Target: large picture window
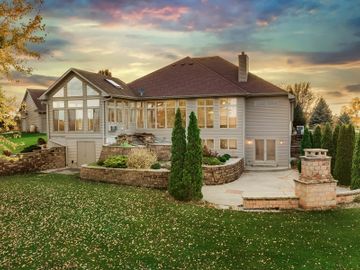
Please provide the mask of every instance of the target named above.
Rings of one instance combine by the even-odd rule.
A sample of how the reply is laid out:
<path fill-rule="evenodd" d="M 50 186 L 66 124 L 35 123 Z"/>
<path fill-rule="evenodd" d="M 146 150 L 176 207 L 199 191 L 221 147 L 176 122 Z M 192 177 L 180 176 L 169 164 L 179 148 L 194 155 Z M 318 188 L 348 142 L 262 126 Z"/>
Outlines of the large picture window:
<path fill-rule="evenodd" d="M 165 128 L 165 122 L 166 118 L 165 113 L 165 102 L 161 101 L 158 101 L 156 104 L 157 128 Z"/>
<path fill-rule="evenodd" d="M 147 102 L 147 128 L 155 128 L 155 102 Z"/>
<path fill-rule="evenodd" d="M 95 132 L 100 130 L 100 109 L 98 108 L 91 108 L 87 110 L 88 114 L 87 113 L 88 121 L 88 129 L 89 131 L 93 131 Z"/>
<path fill-rule="evenodd" d="M 67 96 L 71 97 L 74 96 L 83 96 L 83 85 L 82 81 L 81 81 L 75 77 L 68 82 L 67 87 Z"/>
<path fill-rule="evenodd" d="M 236 128 L 237 116 L 237 111 L 236 107 L 237 101 L 236 103 L 236 98 L 222 98 L 224 99 L 220 99 L 220 128 Z"/>
<path fill-rule="evenodd" d="M 199 128 L 213 128 L 214 126 L 214 100 L 212 99 L 199 99 L 197 103 L 197 107 L 198 121 Z"/>
<path fill-rule="evenodd" d="M 70 131 L 82 131 L 83 129 L 83 110 L 81 109 L 69 109 L 68 112 L 69 130 Z"/>
<path fill-rule="evenodd" d="M 65 113 L 65 111 L 63 110 L 54 110 L 53 113 L 53 127 L 54 131 L 58 132 L 60 131 L 64 131 Z"/>
<path fill-rule="evenodd" d="M 137 111 L 137 115 L 136 124 L 137 128 L 144 128 L 144 103 L 142 102 L 138 102 L 136 103 Z"/>

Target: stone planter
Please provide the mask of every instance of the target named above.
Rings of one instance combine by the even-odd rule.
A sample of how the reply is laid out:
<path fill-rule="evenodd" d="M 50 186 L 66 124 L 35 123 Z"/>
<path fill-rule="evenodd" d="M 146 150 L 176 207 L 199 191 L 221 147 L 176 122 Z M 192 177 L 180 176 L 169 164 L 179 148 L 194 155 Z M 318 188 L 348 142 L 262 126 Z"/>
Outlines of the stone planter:
<path fill-rule="evenodd" d="M 207 185 L 218 185 L 227 183 L 232 182 L 236 180 L 240 177 L 244 170 L 244 160 L 239 158 L 232 158 L 224 164 L 215 166 L 203 165 L 204 184 Z"/>

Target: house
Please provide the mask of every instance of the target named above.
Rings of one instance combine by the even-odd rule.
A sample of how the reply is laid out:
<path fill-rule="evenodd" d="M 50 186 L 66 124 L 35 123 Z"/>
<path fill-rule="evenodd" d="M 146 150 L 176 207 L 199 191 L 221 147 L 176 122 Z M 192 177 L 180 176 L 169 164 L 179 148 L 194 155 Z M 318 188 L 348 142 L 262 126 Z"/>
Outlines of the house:
<path fill-rule="evenodd" d="M 39 89 L 26 89 L 26 91 L 23 100 L 22 99 L 20 110 L 19 110 L 21 118 L 21 132 L 37 132 L 46 133 L 47 129 L 46 118 L 46 105 L 42 103 L 39 99 L 40 96 L 44 94 L 47 90 Z"/>
<path fill-rule="evenodd" d="M 119 79 L 73 68 L 64 73 L 41 97 L 47 104 L 48 120 L 49 124 L 48 131 L 49 143 L 56 145 L 63 145 L 67 147 L 67 162 L 69 166 L 75 166 L 94 161 L 99 157 L 103 144 L 113 144 L 119 134 L 141 132 L 153 133 L 159 143 L 167 143 L 171 141 L 171 135 L 176 109 L 180 109 L 186 125 L 191 111 L 196 113 L 203 143 L 220 153 L 228 153 L 234 156 L 243 157 L 247 166 L 275 166 L 288 167 L 290 158 L 290 141 L 292 121 L 293 97 L 278 87 L 249 72 L 249 57 L 243 53 L 238 56 L 238 66 L 233 64 L 218 56 L 197 58 L 186 57 L 127 84 Z"/>

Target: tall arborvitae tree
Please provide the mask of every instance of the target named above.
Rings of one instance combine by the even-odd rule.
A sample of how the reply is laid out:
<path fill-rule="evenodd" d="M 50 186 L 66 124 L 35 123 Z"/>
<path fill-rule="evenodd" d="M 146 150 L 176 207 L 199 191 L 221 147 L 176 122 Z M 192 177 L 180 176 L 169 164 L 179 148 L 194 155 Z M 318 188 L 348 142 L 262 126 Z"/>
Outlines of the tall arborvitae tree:
<path fill-rule="evenodd" d="M 202 160 L 202 148 L 200 134 L 200 130 L 198 127 L 197 119 L 194 112 L 191 112 L 190 117 L 187 136 L 187 146 L 184 163 L 183 184 L 184 182 L 187 188 L 189 184 L 189 192 L 183 200 L 200 200 L 203 196 L 201 191 L 203 183 Z"/>
<path fill-rule="evenodd" d="M 337 125 L 334 130 L 332 139 L 333 143 L 333 156 L 331 162 L 331 169 L 333 176 L 334 174 L 335 164 L 337 153 L 337 145 L 339 134 L 340 129 L 340 125 Z"/>
<path fill-rule="evenodd" d="M 310 136 L 311 132 L 307 129 L 309 128 L 305 128 L 304 130 L 304 134 L 302 138 L 300 146 L 300 152 L 302 157 L 305 154 L 304 149 L 311 148 L 312 148 L 312 146 Z M 301 172 L 301 161 L 299 158 L 298 165 L 298 171 Z"/>
<path fill-rule="evenodd" d="M 334 174 L 334 178 L 339 181 L 339 184 L 342 185 L 349 186 L 351 182 L 351 169 L 352 165 L 353 145 L 353 128 L 350 124 L 349 126 L 343 125 L 340 129 L 338 141 L 337 146 L 337 150 L 335 166 Z"/>
<path fill-rule="evenodd" d="M 309 122 L 310 126 L 318 125 L 328 123 L 326 122 L 332 123 L 332 113 L 328 105 L 325 100 L 326 99 L 320 98 L 317 104 L 314 109 Z"/>
<path fill-rule="evenodd" d="M 313 134 L 310 130 L 309 133 L 310 143 L 311 147 L 309 148 L 313 148 L 314 141 L 313 137 Z"/>
<path fill-rule="evenodd" d="M 327 123 L 324 129 L 321 140 L 321 148 L 323 149 L 327 149 L 328 151 L 328 156 L 329 156 L 333 158 L 333 154 L 334 150 L 332 149 L 334 149 L 332 137 L 332 128 L 330 124 L 331 123 Z"/>
<path fill-rule="evenodd" d="M 312 147 L 315 148 L 320 148 L 321 146 L 321 138 L 322 136 L 321 131 L 321 127 L 318 125 L 317 125 L 314 131 L 313 138 Z"/>
<path fill-rule="evenodd" d="M 360 134 L 358 134 L 357 138 L 354 152 L 353 157 L 351 180 L 351 189 L 360 189 Z"/>
<path fill-rule="evenodd" d="M 175 120 L 174 127 L 172 131 L 172 136 L 171 159 L 171 170 L 169 180 L 168 190 L 170 194 L 176 199 L 180 200 L 184 200 L 187 195 L 185 195 L 185 188 L 182 182 L 183 174 L 184 162 L 186 150 L 186 138 L 185 129 L 182 124 L 182 121 L 180 109 L 178 109 L 175 116 Z"/>
<path fill-rule="evenodd" d="M 295 106 L 294 110 L 294 114 L 293 127 L 301 126 L 305 126 L 306 124 L 306 120 L 305 115 L 303 109 L 299 103 L 298 102 Z"/>

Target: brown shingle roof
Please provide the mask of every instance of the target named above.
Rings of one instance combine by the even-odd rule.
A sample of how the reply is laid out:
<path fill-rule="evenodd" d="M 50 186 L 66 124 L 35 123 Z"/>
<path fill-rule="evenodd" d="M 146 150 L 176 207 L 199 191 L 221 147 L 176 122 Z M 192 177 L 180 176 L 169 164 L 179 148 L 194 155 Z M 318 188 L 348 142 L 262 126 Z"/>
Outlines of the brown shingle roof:
<path fill-rule="evenodd" d="M 216 72 L 228 80 L 231 81 L 250 94 L 265 94 L 263 95 L 270 94 L 282 94 L 286 95 L 289 93 L 284 90 L 261 78 L 249 72 L 247 82 L 238 82 L 238 67 L 232 63 L 218 56 L 211 57 L 193 58 L 197 61 L 206 66 L 212 70 Z"/>
<path fill-rule="evenodd" d="M 246 95 L 247 93 L 235 84 L 220 75 L 194 59 L 189 57 L 186 57 L 176 62 L 140 78 L 128 84 L 134 91 L 139 92 L 140 88 L 144 90 L 143 97 L 149 98 L 154 97 L 188 97 L 211 96 L 236 95 Z"/>
<path fill-rule="evenodd" d="M 33 100 L 36 106 L 38 111 L 41 112 L 45 112 L 46 110 L 46 104 L 42 104 L 40 100 L 39 99 L 40 96 L 46 92 L 46 90 L 42 89 L 28 89 L 26 90 Z"/>
<path fill-rule="evenodd" d="M 227 96 L 231 95 L 236 96 L 267 95 L 287 95 L 287 92 L 272 84 L 249 72 L 248 82 L 238 82 L 238 67 L 222 58 L 215 55 L 215 57 L 193 58 L 187 57 L 138 79 L 128 84 L 136 94 L 143 90 L 143 97 L 147 98 L 172 97 L 189 97 L 212 96 Z"/>
<path fill-rule="evenodd" d="M 133 91 L 129 88 L 127 84 L 119 79 L 114 77 L 110 77 L 97 73 L 82 70 L 73 68 L 70 70 L 72 70 L 76 73 L 80 74 L 82 76 L 87 80 L 111 96 L 119 96 L 132 97 L 136 97 L 136 96 Z M 118 84 L 123 88 L 118 88 L 114 86 L 105 79 L 110 79 Z"/>

